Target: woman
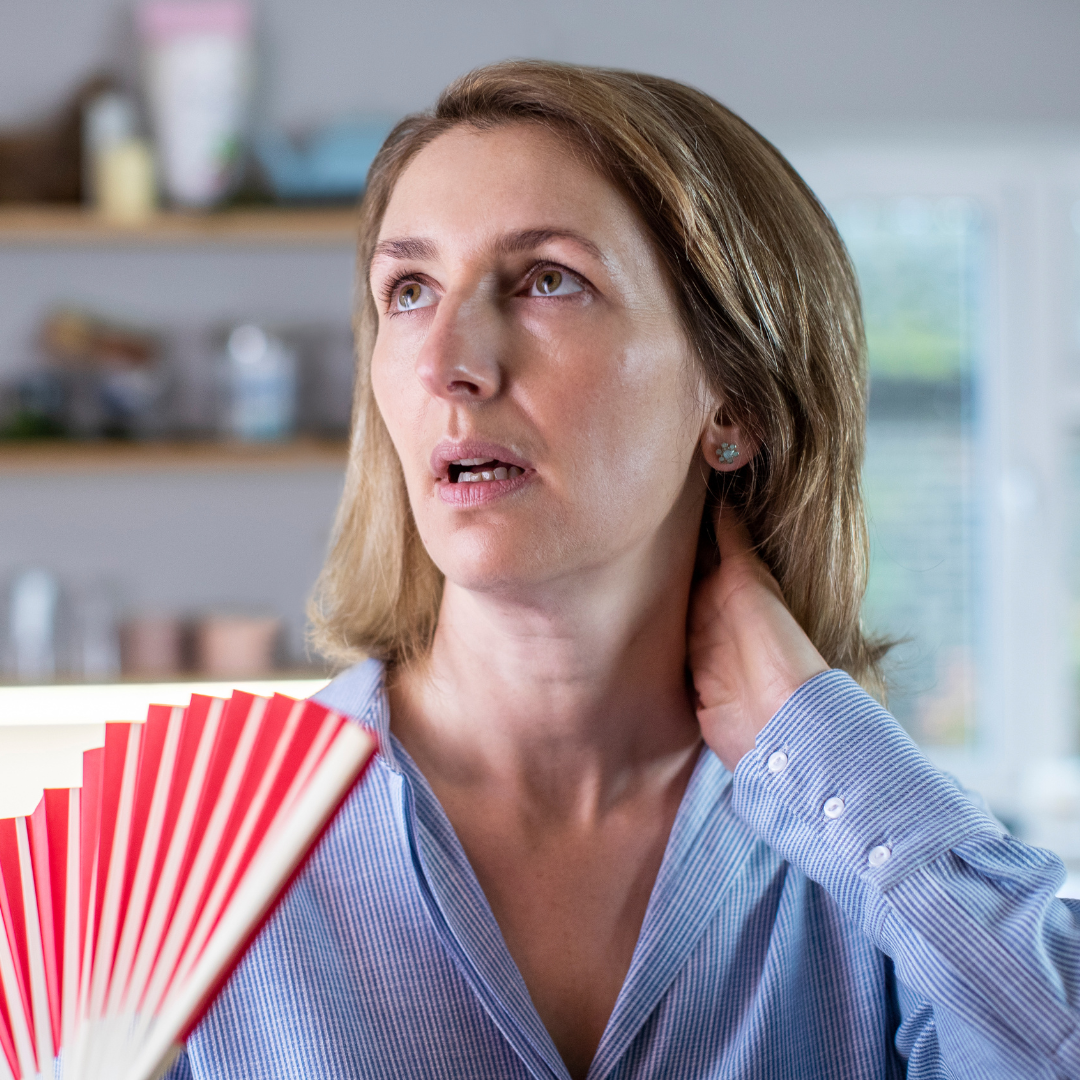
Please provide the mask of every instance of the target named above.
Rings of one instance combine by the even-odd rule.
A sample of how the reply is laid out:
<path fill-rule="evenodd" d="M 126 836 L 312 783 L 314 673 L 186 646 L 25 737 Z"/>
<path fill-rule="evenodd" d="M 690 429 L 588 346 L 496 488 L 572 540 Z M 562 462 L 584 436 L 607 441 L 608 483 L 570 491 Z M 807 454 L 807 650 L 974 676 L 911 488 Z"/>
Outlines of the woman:
<path fill-rule="evenodd" d="M 1080 913 L 1053 897 L 1063 875 L 1057 858 L 1019 844 L 932 767 L 872 697 L 880 651 L 859 629 L 867 549 L 859 486 L 866 374 L 856 285 L 839 237 L 813 196 L 771 145 L 708 97 L 671 81 L 623 73 L 518 61 L 480 70 L 449 87 L 433 114 L 404 120 L 372 166 L 359 240 L 357 427 L 335 544 L 321 582 L 316 637 L 328 654 L 359 662 L 319 696 L 380 732 L 381 758 L 188 1046 L 175 1077 L 942 1077 L 1080 1077 Z"/>

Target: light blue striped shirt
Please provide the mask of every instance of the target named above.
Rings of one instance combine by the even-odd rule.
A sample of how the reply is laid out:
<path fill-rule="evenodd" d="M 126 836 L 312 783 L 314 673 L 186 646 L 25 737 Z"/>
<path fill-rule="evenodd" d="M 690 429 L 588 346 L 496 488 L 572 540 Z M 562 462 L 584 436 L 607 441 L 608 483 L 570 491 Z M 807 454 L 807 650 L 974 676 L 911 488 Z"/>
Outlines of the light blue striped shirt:
<path fill-rule="evenodd" d="M 1056 856 L 1018 843 L 924 758 L 896 722 L 841 671 L 829 671 L 805 684 L 767 725 L 733 775 L 704 749 L 678 811 L 628 973 L 589 1072 L 589 1080 L 912 1078 L 1080 1078 L 1080 903 L 1055 899 L 1065 872 Z M 171 1071 L 170 1080 L 259 1080 L 263 1078 L 468 1078 L 472 1080 L 567 1080 L 567 1071 L 536 1011 L 452 827 L 421 773 L 391 733 L 380 664 L 368 661 L 343 674 L 317 697 L 378 731 L 383 750 L 278 912 L 262 933 Z"/>

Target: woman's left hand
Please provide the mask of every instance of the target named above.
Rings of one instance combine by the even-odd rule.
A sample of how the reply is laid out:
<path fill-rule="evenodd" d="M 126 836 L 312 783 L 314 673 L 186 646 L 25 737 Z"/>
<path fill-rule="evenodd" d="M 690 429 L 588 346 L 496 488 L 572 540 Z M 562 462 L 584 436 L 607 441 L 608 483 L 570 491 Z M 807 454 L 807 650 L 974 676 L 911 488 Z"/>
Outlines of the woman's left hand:
<path fill-rule="evenodd" d="M 746 752 L 753 749 L 758 732 L 804 682 L 829 667 L 788 609 L 776 580 L 754 551 L 746 528 L 729 508 L 726 514 L 717 514 L 715 525 L 720 555 L 720 565 L 699 582 L 692 597 L 688 625 L 688 658 L 698 699 L 697 714 L 704 740 L 731 772 Z"/>

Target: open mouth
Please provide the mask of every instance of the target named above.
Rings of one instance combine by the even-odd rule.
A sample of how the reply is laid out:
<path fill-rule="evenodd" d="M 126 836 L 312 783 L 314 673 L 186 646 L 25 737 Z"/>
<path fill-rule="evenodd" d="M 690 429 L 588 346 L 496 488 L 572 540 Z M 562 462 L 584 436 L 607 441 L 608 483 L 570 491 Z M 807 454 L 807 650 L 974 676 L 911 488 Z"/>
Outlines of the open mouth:
<path fill-rule="evenodd" d="M 498 481 L 512 479 L 523 474 L 523 468 L 494 459 L 484 458 L 468 458 L 450 462 L 448 469 L 449 483 L 468 483 Z"/>

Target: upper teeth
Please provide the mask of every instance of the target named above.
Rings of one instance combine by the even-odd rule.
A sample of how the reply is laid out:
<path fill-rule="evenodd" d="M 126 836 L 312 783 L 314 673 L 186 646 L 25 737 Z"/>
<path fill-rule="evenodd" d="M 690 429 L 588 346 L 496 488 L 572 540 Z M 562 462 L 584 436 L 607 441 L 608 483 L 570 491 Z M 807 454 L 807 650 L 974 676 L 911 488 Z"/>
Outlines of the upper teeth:
<path fill-rule="evenodd" d="M 457 479 L 459 483 L 510 479 L 522 475 L 523 470 L 515 466 L 499 466 L 492 470 L 484 470 L 476 472 L 464 471 L 459 473 Z"/>
<path fill-rule="evenodd" d="M 452 462 L 452 464 L 465 467 L 480 465 L 485 464 L 494 459 L 486 458 L 472 458 L 470 459 L 462 459 Z"/>

